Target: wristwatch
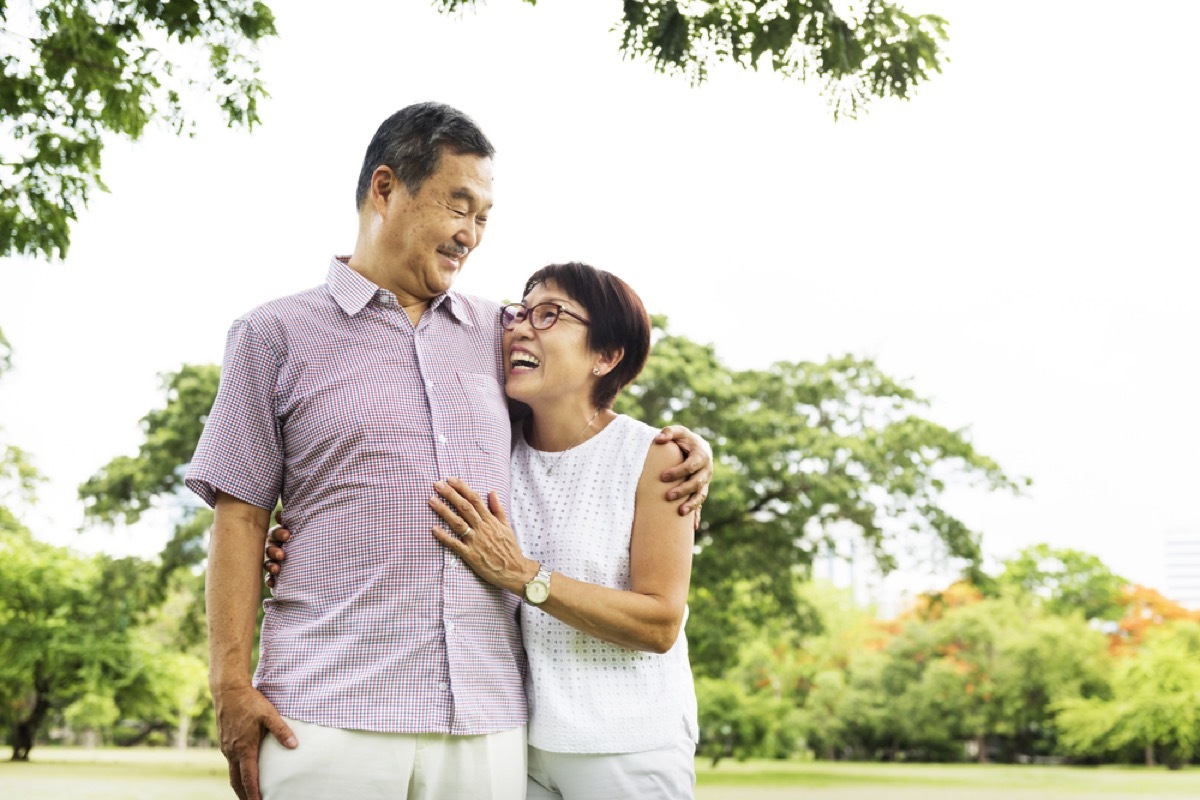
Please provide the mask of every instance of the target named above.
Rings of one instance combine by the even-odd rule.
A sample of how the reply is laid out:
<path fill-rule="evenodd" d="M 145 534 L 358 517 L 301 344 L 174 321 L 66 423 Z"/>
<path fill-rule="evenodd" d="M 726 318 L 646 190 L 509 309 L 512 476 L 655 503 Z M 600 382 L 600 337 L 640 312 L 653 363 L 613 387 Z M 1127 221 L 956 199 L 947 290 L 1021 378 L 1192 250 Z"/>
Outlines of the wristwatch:
<path fill-rule="evenodd" d="M 549 597 L 550 589 L 550 581 L 552 570 L 544 564 L 540 564 L 537 575 L 525 585 L 524 592 L 525 600 L 535 606 L 541 605 Z"/>

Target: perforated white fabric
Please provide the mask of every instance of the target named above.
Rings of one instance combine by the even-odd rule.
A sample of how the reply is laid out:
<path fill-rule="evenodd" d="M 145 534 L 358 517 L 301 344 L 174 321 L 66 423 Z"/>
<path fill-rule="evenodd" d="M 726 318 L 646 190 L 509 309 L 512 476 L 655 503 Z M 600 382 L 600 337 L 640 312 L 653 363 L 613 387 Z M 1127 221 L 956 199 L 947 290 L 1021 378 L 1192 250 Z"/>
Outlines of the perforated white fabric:
<path fill-rule="evenodd" d="M 541 749 L 564 753 L 622 753 L 654 749 L 678 738 L 681 720 L 694 741 L 697 737 L 696 702 L 684 632 L 670 651 L 662 655 L 626 649 L 592 637 L 527 604 L 522 609 L 523 636 L 530 668 L 527 691 L 530 706 L 529 743 Z M 574 579 L 625 590 L 629 588 L 629 552 L 637 484 L 656 430 L 627 416 L 619 416 L 595 437 L 561 454 L 533 451 L 518 432 L 514 437 L 511 520 L 527 555 Z"/>

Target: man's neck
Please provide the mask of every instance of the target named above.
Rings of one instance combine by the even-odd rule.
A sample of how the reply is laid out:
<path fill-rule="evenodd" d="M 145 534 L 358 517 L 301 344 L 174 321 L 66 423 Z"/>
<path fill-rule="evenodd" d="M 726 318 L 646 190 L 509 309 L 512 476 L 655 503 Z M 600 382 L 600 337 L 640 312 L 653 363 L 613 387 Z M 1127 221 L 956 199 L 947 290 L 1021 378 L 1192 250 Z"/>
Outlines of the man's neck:
<path fill-rule="evenodd" d="M 369 259 L 361 256 L 357 245 L 355 251 L 345 263 L 349 267 L 376 285 L 391 292 L 396 298 L 397 303 L 405 311 L 415 329 L 425 311 L 430 305 L 432 301 L 428 299 L 418 299 L 398 286 L 390 285 L 370 266 L 373 262 Z"/>

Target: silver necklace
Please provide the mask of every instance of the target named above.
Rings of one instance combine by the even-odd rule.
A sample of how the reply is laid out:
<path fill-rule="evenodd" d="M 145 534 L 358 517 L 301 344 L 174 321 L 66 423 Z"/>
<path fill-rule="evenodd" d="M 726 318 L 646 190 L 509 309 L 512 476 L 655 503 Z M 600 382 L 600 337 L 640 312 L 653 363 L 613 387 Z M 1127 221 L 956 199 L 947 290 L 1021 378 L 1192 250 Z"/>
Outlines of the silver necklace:
<path fill-rule="evenodd" d="M 544 464 L 546 460 L 546 455 L 554 455 L 556 456 L 547 467 L 546 472 L 547 476 L 549 476 L 565 454 L 579 443 L 582 437 L 591 426 L 600 413 L 600 409 L 598 409 L 593 416 L 579 432 L 571 444 L 562 451 L 555 454 L 546 453 L 533 448 L 533 452 L 537 454 L 539 460 Z"/>

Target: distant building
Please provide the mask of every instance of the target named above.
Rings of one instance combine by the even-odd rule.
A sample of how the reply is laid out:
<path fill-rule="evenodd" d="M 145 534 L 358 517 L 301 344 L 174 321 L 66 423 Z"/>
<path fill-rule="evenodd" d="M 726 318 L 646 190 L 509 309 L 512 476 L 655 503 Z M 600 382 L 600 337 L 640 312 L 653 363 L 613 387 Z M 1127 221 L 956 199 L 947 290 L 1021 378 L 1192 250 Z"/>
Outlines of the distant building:
<path fill-rule="evenodd" d="M 1200 530 L 1175 531 L 1168 534 L 1165 540 L 1166 591 L 1163 593 L 1170 599 L 1192 610 L 1200 610 Z"/>

